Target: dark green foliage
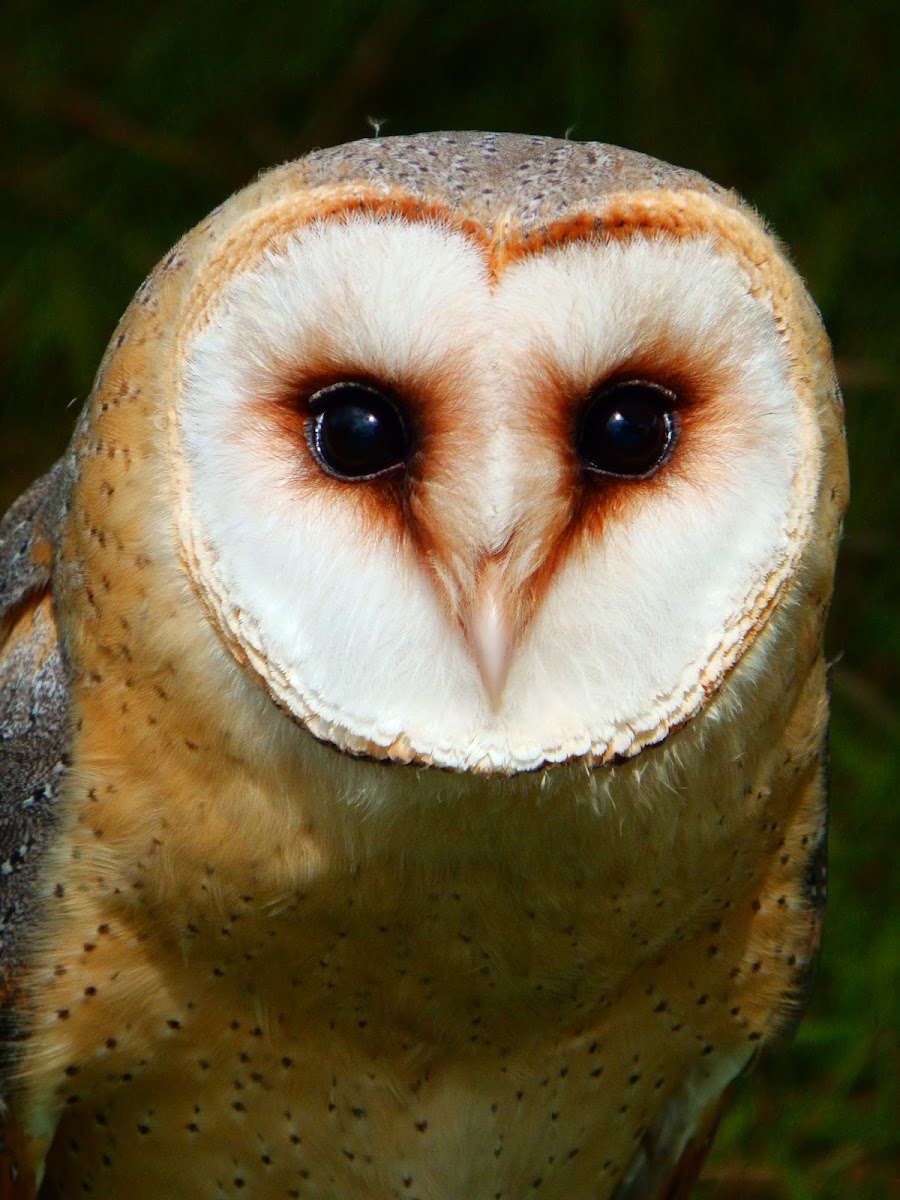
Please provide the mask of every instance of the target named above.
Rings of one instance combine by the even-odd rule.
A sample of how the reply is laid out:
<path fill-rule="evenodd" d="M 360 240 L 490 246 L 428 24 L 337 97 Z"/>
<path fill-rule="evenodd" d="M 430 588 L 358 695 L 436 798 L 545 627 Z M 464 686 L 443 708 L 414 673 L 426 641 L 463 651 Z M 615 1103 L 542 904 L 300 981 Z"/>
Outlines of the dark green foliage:
<path fill-rule="evenodd" d="M 887 1197 L 897 1179 L 898 1047 L 898 800 L 900 796 L 900 572 L 897 567 L 900 508 L 897 281 L 900 270 L 895 165 L 898 147 L 900 7 L 885 0 L 724 5 L 711 0 L 563 0 L 542 4 L 508 0 L 278 2 L 274 0 L 161 0 L 153 5 L 5 0 L 0 21 L 0 508 L 64 448 L 75 415 L 115 322 L 144 275 L 181 233 L 261 168 L 324 145 L 371 134 L 367 118 L 382 119 L 384 134 L 442 128 L 512 129 L 617 142 L 693 168 L 741 191 L 764 212 L 792 250 L 832 333 L 847 403 L 854 490 L 829 641 L 840 661 L 834 671 L 832 875 L 822 968 L 813 1005 L 791 1050 L 766 1062 L 741 1085 L 699 1193 L 704 1196 L 803 1199 Z"/>

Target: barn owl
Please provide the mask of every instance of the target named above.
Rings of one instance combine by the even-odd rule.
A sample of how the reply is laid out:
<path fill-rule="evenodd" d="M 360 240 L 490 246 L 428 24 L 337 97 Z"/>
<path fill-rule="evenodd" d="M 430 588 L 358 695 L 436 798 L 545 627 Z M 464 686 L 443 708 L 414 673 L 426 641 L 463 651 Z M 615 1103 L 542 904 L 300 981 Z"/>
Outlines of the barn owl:
<path fill-rule="evenodd" d="M 263 175 L 184 237 L 139 290 L 114 334 L 66 456 L 13 507 L 2 527 L 2 958 L 6 1016 L 4 1197 L 318 1197 L 324 1200 L 629 1200 L 687 1194 L 733 1079 L 799 1018 L 814 965 L 823 899 L 827 696 L 822 636 L 847 485 L 841 407 L 826 335 L 801 280 L 755 213 L 736 196 L 697 175 L 615 147 L 510 135 L 444 133 L 364 141 L 316 153 Z"/>

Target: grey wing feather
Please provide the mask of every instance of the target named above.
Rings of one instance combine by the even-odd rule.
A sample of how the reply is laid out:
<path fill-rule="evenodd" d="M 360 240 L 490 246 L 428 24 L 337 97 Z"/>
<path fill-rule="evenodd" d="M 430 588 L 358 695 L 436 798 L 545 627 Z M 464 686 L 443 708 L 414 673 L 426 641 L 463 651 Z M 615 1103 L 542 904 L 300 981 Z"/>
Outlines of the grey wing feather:
<path fill-rule="evenodd" d="M 36 542 L 52 542 L 56 525 L 68 492 L 68 465 L 66 459 L 60 459 L 47 473 L 39 478 L 12 506 L 0 522 L 0 649 L 4 643 L 21 605 L 50 585 L 50 564 L 33 555 Z"/>
<path fill-rule="evenodd" d="M 0 1033 L 0 1113 L 3 1107 L 4 1047 L 15 1034 L 10 1022 L 15 1004 L 15 977 L 22 964 L 32 924 L 32 897 L 43 851 L 52 837 L 55 803 L 66 767 L 68 746 L 68 684 L 49 597 L 53 540 L 70 490 L 68 463 L 62 459 L 15 503 L 0 523 L 0 1012 L 6 1009 Z"/>

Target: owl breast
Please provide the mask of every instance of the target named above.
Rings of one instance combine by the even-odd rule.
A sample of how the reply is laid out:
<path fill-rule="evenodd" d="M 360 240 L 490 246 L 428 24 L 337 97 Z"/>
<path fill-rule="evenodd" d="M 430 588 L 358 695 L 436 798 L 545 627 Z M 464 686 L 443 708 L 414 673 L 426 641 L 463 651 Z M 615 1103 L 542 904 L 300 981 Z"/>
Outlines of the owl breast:
<path fill-rule="evenodd" d="M 766 781 L 738 813 L 698 782 L 693 760 L 646 784 L 683 797 L 677 814 L 634 821 L 594 810 L 586 777 L 551 778 L 538 805 L 525 789 L 489 808 L 490 783 L 468 798 L 451 775 L 436 809 L 408 807 L 405 833 L 384 816 L 370 815 L 370 856 L 350 861 L 307 827 L 305 856 L 317 864 L 300 890 L 278 896 L 266 891 L 260 860 L 247 854 L 241 870 L 202 867 L 178 904 L 163 850 L 143 861 L 138 903 L 83 898 L 77 905 L 78 954 L 69 952 L 67 972 L 41 980 L 46 1048 L 65 1129 L 48 1158 L 47 1179 L 64 1196 L 86 1184 L 109 1195 L 205 1194 L 214 1179 L 219 1192 L 351 1196 L 520 1194 L 523 1180 L 553 1197 L 610 1196 L 661 1140 L 675 1158 L 706 1108 L 753 1053 L 789 1019 L 788 994 L 810 960 L 804 848 L 822 830 L 818 756 L 806 750 L 785 766 L 784 747 L 795 748 L 809 714 L 805 707 L 788 724 L 781 750 L 718 766 L 723 779 Z M 398 771 L 396 767 L 359 763 L 360 772 Z M 393 855 L 373 852 L 393 839 Z M 806 706 L 821 681 L 809 680 Z"/>

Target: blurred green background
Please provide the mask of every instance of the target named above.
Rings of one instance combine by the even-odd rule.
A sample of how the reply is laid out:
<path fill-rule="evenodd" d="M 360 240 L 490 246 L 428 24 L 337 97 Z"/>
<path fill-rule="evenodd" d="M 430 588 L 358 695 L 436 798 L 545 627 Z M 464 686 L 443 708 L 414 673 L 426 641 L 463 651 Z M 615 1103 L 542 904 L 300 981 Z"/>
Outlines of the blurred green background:
<path fill-rule="evenodd" d="M 373 119 L 385 134 L 447 128 L 517 130 L 619 143 L 698 170 L 751 198 L 790 247 L 832 333 L 846 404 L 854 485 L 829 636 L 834 685 L 831 887 L 821 970 L 814 1001 L 793 1045 L 741 1082 L 698 1193 L 702 1198 L 879 1198 L 898 1194 L 898 952 L 898 799 L 900 795 L 900 576 L 897 529 L 900 507 L 897 280 L 900 275 L 896 165 L 900 143 L 900 5 L 869 0 L 835 3 L 596 2 L 512 3 L 495 0 L 281 3 L 272 0 L 160 1 L 152 5 L 4 0 L 0 28 L 0 508 L 62 451 L 111 329 L 142 278 L 182 232 L 260 169 L 321 146 L 370 135 Z"/>

